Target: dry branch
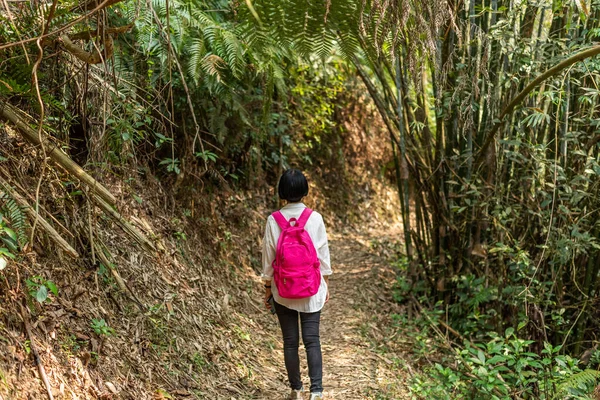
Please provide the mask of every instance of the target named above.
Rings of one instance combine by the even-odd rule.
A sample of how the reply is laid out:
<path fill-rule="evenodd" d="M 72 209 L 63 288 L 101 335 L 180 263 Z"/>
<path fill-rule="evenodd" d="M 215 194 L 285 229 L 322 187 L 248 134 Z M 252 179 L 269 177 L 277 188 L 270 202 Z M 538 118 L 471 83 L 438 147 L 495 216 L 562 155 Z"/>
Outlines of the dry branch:
<path fill-rule="evenodd" d="M 24 198 L 13 189 L 7 183 L 0 179 L 0 183 L 2 187 L 16 203 L 20 205 L 21 207 L 27 214 L 32 221 L 37 219 L 38 223 L 44 232 L 46 232 L 51 239 L 70 256 L 74 258 L 79 258 L 79 254 L 45 219 L 36 212 L 34 208 L 30 206 Z"/>
<path fill-rule="evenodd" d="M 23 45 L 28 43 L 40 41 L 43 42 L 43 40 L 51 36 L 58 34 L 67 30 L 77 24 L 81 22 L 86 20 L 95 13 L 122 1 L 123 0 L 105 0 L 99 4 L 92 10 L 87 13 L 64 25 L 51 32 L 42 35 L 38 37 L 31 38 L 20 40 L 18 41 L 0 45 L 0 50 Z"/>
<path fill-rule="evenodd" d="M 104 251 L 98 243 L 94 243 L 95 250 L 100 260 L 110 271 L 122 292 L 129 295 L 132 301 L 136 303 L 142 312 L 145 311 L 145 307 L 139 299 L 135 294 L 125 283 L 125 282 L 118 272 L 115 266 L 110 261 L 106 255 Z"/>
<path fill-rule="evenodd" d="M 147 237 L 128 221 L 119 213 L 114 209 L 110 205 L 97 195 L 94 195 L 94 200 L 97 205 L 105 212 L 112 217 L 123 230 L 137 242 L 143 247 L 147 250 L 152 251 L 156 251 L 156 247 Z"/>
<path fill-rule="evenodd" d="M 47 154 L 58 164 L 70 173 L 92 188 L 94 202 L 105 212 L 113 218 L 124 231 L 147 250 L 152 251 L 156 251 L 155 245 L 141 232 L 112 207 L 116 201 L 113 195 L 103 186 L 88 174 L 77 164 L 56 147 L 51 145 L 47 140 L 43 139 L 45 148 L 48 148 Z M 5 101 L 0 104 L 0 119 L 8 120 L 13 123 L 27 140 L 36 145 L 41 145 L 38 135 L 19 115 L 19 110 Z"/>
<path fill-rule="evenodd" d="M 12 179 L 12 175 L 3 167 L 0 166 L 0 172 L 4 177 L 6 179 L 18 190 L 25 194 L 29 200 L 36 202 L 35 197 L 28 193 L 17 181 Z M 38 204 L 39 209 L 43 211 L 47 217 L 48 217 L 57 225 L 62 229 L 63 233 L 68 235 L 73 238 L 76 236 L 70 231 L 47 210 L 42 204 Z"/>
<path fill-rule="evenodd" d="M 74 12 L 78 10 L 88 11 L 88 10 L 96 8 L 102 5 L 102 9 L 103 8 L 109 7 L 123 0 L 110 0 L 102 2 L 97 1 L 95 0 L 91 0 L 78 5 L 71 8 L 69 12 Z"/>
<path fill-rule="evenodd" d="M 68 172 L 86 184 L 101 198 L 105 201 L 111 204 L 115 204 L 116 200 L 112 193 L 86 172 L 76 163 L 72 160 L 58 148 L 50 143 L 45 138 L 41 138 L 44 143 L 41 142 L 37 132 L 29 126 L 29 125 L 20 114 L 19 110 L 5 101 L 0 101 L 0 120 L 5 120 L 10 122 L 16 126 L 26 140 L 37 146 L 43 145 L 48 149 L 47 154 L 52 160 L 63 168 Z"/>
<path fill-rule="evenodd" d="M 98 29 L 94 29 L 81 32 L 73 34 L 69 34 L 68 37 L 71 40 L 90 40 L 100 34 L 113 35 L 124 33 L 131 29 L 133 27 L 133 23 L 128 25 L 117 27 L 109 28 L 105 28 L 103 32 L 99 32 Z"/>
<path fill-rule="evenodd" d="M 111 36 L 107 35 L 104 41 L 104 50 L 101 52 L 95 45 L 92 51 L 86 51 L 82 48 L 71 41 L 68 35 L 62 35 L 60 38 L 63 45 L 67 51 L 82 61 L 88 64 L 101 64 L 103 61 L 112 57 L 114 49 L 113 41 Z"/>

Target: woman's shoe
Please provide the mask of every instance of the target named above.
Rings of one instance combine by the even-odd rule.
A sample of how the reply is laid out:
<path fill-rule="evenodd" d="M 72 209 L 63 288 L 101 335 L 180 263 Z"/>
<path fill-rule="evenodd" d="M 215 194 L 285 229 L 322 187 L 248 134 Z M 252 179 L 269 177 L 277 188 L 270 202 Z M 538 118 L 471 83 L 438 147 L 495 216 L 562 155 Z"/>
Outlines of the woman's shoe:
<path fill-rule="evenodd" d="M 288 400 L 303 400 L 302 391 L 302 389 L 298 390 L 292 389 L 292 390 L 288 398 Z"/>
<path fill-rule="evenodd" d="M 323 400 L 324 398 L 323 393 L 311 393 L 310 398 L 310 400 Z"/>

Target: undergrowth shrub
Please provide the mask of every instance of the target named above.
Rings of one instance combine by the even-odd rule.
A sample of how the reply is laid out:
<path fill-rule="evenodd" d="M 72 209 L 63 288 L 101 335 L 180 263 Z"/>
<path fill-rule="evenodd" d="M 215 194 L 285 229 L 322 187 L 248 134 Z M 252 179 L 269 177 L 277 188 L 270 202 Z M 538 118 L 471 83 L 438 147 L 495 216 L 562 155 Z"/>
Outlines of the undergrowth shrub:
<path fill-rule="evenodd" d="M 484 343 L 465 342 L 463 346 L 454 350 L 452 362 L 434 364 L 412 380 L 410 389 L 417 398 L 436 399 L 587 399 L 600 379 L 600 371 L 592 369 L 581 369 L 576 358 L 560 354 L 561 346 L 553 346 L 546 342 L 540 356 L 530 351 L 530 347 L 533 341 L 518 338 L 513 328 L 508 328 L 503 336 L 490 333 L 491 339 Z"/>
<path fill-rule="evenodd" d="M 563 308 L 553 307 L 557 303 L 549 289 L 553 283 L 528 279 L 534 267 L 526 253 L 521 250 L 502 248 L 510 257 L 507 266 L 511 273 L 505 281 L 492 285 L 485 276 L 477 277 L 471 274 L 459 276 L 452 283 L 454 301 L 448 302 L 447 293 L 440 293 L 444 298 L 427 308 L 421 308 L 420 314 L 411 320 L 404 315 L 393 316 L 392 322 L 406 331 L 418 362 L 436 359 L 413 378 L 409 386 L 414 398 L 423 399 L 588 399 L 600 381 L 600 352 L 593 346 L 589 351 L 593 352 L 583 363 L 572 355 L 560 340 L 556 346 L 549 341 L 554 338 L 568 338 L 569 330 L 578 322 L 565 317 Z M 408 262 L 403 257 L 394 264 L 400 271 L 394 293 L 397 302 L 417 301 L 426 304 L 429 298 L 421 280 L 413 284 L 405 278 Z M 542 327 L 543 321 L 536 313 L 547 307 L 549 311 L 544 319 L 550 322 Z M 459 337 L 457 343 L 448 340 Z M 543 328 L 545 337 L 540 339 Z"/>

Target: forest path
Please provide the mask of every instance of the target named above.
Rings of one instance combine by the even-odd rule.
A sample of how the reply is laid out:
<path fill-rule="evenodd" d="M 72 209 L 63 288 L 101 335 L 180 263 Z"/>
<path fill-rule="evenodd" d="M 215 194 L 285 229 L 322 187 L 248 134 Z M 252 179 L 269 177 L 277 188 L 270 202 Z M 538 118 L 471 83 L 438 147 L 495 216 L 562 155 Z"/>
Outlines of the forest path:
<path fill-rule="evenodd" d="M 393 278 L 393 272 L 386 259 L 373 245 L 383 237 L 392 237 L 397 240 L 401 233 L 389 230 L 360 233 L 351 231 L 330 233 L 329 237 L 332 260 L 333 275 L 330 284 L 330 300 L 322 311 L 321 337 L 324 365 L 324 383 L 326 399 L 340 399 L 353 400 L 363 399 L 392 400 L 409 399 L 407 384 L 408 378 L 406 369 L 411 369 L 402 355 L 382 352 L 389 339 L 377 324 L 391 319 L 389 314 L 394 310 L 390 288 Z M 265 393 L 258 398 L 279 399 L 288 394 L 279 327 L 273 323 L 279 343 L 274 346 L 271 371 L 278 368 L 277 377 L 270 383 L 269 396 Z M 300 350 L 304 388 L 310 387 L 303 346 Z"/>

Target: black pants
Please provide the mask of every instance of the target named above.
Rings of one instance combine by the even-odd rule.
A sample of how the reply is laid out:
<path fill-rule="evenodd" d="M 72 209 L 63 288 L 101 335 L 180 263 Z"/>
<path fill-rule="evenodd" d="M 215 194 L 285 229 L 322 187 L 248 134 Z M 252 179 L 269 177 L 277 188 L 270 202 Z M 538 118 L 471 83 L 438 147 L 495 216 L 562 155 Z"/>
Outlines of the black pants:
<path fill-rule="evenodd" d="M 323 392 L 322 381 L 322 357 L 319 332 L 320 318 L 320 311 L 313 313 L 305 313 L 292 310 L 275 302 L 275 307 L 283 334 L 284 346 L 284 356 L 285 364 L 291 388 L 298 390 L 302 388 L 300 369 L 300 363 L 298 351 L 299 347 L 299 331 L 298 316 L 300 316 L 303 342 L 306 350 L 308 363 L 309 375 L 311 382 L 310 393 Z"/>

